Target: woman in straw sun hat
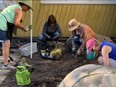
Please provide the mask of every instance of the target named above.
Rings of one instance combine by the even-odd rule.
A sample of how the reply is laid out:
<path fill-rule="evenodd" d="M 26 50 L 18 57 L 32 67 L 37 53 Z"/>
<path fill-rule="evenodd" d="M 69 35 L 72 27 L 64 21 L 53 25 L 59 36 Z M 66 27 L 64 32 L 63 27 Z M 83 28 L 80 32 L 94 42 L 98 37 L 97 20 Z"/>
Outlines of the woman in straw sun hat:
<path fill-rule="evenodd" d="M 10 42 L 12 35 L 13 32 L 12 31 L 14 28 L 15 27 L 20 29 L 24 31 L 28 31 L 30 28 L 31 27 L 27 26 L 24 25 L 20 23 L 22 22 L 20 22 L 23 16 L 23 12 L 25 12 L 29 10 L 30 9 L 32 9 L 32 4 L 31 0 L 19 0 L 19 3 L 18 4 L 14 4 L 7 7 L 0 13 L 0 41 L 2 44 L 3 51 L 4 61 L 4 65 L 1 67 L 4 69 L 15 69 L 15 67 L 10 65 L 8 62 L 9 58 L 9 54 Z M 9 24 L 13 26 L 11 26 L 9 28 Z"/>
<path fill-rule="evenodd" d="M 87 41 L 91 38 L 96 38 L 96 34 L 95 33 L 88 25 L 84 24 L 82 24 L 75 19 L 71 19 L 68 24 L 68 30 L 71 31 L 73 36 L 72 37 L 72 51 L 75 52 L 76 50 L 76 46 L 79 45 L 79 47 L 76 53 L 77 55 L 81 55 L 80 54 L 83 50 Z"/>

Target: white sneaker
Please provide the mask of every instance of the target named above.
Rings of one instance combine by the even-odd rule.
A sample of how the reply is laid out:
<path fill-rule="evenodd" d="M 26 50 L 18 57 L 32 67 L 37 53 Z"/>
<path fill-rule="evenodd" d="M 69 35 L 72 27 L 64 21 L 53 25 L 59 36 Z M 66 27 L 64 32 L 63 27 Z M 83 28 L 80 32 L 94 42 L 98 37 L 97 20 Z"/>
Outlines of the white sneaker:
<path fill-rule="evenodd" d="M 8 65 L 4 65 L 3 64 L 2 69 L 11 70 L 15 69 L 17 68 L 9 64 Z"/>

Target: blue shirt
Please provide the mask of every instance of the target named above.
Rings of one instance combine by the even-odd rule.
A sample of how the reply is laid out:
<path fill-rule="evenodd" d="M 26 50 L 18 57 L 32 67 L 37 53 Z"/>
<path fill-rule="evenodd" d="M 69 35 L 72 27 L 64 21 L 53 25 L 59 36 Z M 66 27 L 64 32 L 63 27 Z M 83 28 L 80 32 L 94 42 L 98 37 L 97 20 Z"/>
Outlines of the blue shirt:
<path fill-rule="evenodd" d="M 116 44 L 110 43 L 112 42 L 107 42 L 103 41 L 100 47 L 100 51 L 104 46 L 110 46 L 112 49 L 110 53 L 109 54 L 109 58 L 111 58 L 115 60 L 116 60 Z"/>

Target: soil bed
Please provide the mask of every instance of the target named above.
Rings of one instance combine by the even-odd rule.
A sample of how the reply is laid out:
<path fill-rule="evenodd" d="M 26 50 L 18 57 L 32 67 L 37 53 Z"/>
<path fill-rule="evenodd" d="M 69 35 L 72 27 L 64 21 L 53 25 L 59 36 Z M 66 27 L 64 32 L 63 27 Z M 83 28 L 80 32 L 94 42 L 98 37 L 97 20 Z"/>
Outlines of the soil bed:
<path fill-rule="evenodd" d="M 62 58 L 58 60 L 54 60 L 42 59 L 39 55 L 39 53 L 35 53 L 34 55 L 33 53 L 33 58 L 31 59 L 30 60 L 28 56 L 27 59 L 27 61 L 28 63 L 33 65 L 34 70 L 31 74 L 30 79 L 31 77 L 31 84 L 27 86 L 18 86 L 16 81 L 15 76 L 16 71 L 14 70 L 13 70 L 9 73 L 7 77 L 4 81 L 0 86 L 1 87 L 57 87 L 57 84 L 61 82 L 64 77 L 70 72 L 76 68 L 83 65 L 88 64 L 97 64 L 97 59 L 90 60 L 86 59 L 85 54 L 81 55 L 83 56 L 74 57 L 70 55 L 72 54 L 68 53 L 65 53 L 63 57 L 64 58 Z M 31 70 L 30 67 L 29 70 Z"/>

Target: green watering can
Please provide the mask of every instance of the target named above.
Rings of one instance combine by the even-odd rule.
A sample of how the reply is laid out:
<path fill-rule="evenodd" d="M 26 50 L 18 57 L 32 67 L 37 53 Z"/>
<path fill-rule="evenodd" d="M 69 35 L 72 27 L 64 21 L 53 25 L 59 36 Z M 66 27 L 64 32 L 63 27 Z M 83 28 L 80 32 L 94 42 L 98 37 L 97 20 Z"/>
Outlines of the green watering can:
<path fill-rule="evenodd" d="M 96 56 L 96 52 L 92 52 L 91 54 L 88 54 L 88 48 L 86 51 L 86 55 L 87 59 L 94 59 Z"/>
<path fill-rule="evenodd" d="M 25 68 L 27 67 L 21 66 L 17 66 L 16 69 L 16 76 L 17 84 L 20 85 L 29 85 L 31 83 L 30 76 L 30 72 Z"/>

